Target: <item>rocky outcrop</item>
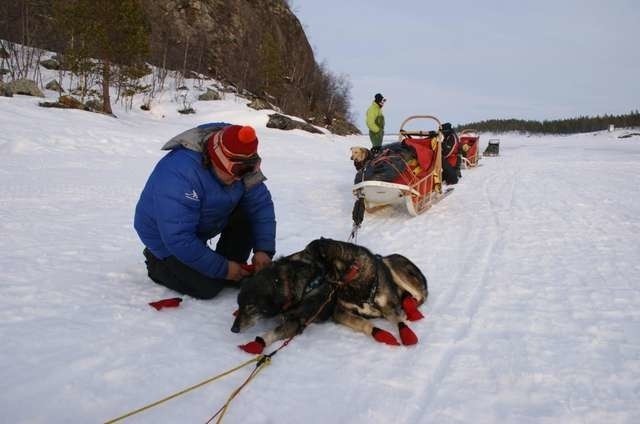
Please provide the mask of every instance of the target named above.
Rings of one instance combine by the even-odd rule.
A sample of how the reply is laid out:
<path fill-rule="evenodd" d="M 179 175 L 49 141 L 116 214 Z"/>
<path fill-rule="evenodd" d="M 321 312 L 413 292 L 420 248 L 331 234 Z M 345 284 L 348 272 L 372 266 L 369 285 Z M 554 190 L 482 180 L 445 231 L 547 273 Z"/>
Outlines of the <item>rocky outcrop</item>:
<path fill-rule="evenodd" d="M 45 97 L 41 90 L 38 87 L 35 81 L 27 79 L 19 79 L 11 82 L 7 84 L 8 88 L 15 94 L 27 95 L 31 96 L 40 97 Z"/>
<path fill-rule="evenodd" d="M 332 122 L 326 128 L 334 134 L 346 136 L 347 135 L 357 135 L 361 134 L 360 130 L 354 125 L 342 118 L 334 118 Z"/>
<path fill-rule="evenodd" d="M 8 85 L 0 81 L 0 96 L 7 97 L 13 97 L 13 93 L 11 90 L 8 86 Z"/>
<path fill-rule="evenodd" d="M 247 106 L 253 109 L 257 110 L 274 109 L 274 106 L 270 104 L 270 103 L 263 99 L 258 98 L 254 98 Z"/>
<path fill-rule="evenodd" d="M 199 94 L 198 100 L 203 101 L 207 101 L 220 100 L 221 98 L 219 92 L 210 88 L 207 88 L 206 92 L 200 95 Z"/>
<path fill-rule="evenodd" d="M 251 100 L 258 98 L 265 99 L 276 110 L 281 110 L 290 115 L 303 116 L 322 116 L 322 126 L 327 127 L 328 116 L 333 116 L 335 111 L 333 96 L 341 96 L 340 92 L 332 92 L 331 73 L 316 63 L 313 52 L 301 24 L 291 9 L 288 0 L 140 0 L 148 23 L 150 52 L 146 59 L 149 63 L 169 69 L 191 71 L 223 82 L 225 91 L 230 89 Z M 0 25 L 0 38 L 22 43 L 27 35 L 33 46 L 64 53 L 70 42 L 67 32 L 56 26 L 53 11 L 54 0 L 38 0 L 29 7 L 29 32 L 25 34 L 23 2 L 8 2 L 6 7 L 0 7 L 0 21 L 7 25 Z M 41 63 L 50 69 L 67 68 L 63 57 L 54 57 Z M 348 111 L 338 110 L 344 116 L 348 116 Z"/>
<path fill-rule="evenodd" d="M 279 114 L 275 113 L 270 115 L 268 122 L 266 126 L 269 128 L 273 128 L 277 129 L 286 130 L 300 129 L 308 132 L 318 134 L 322 134 L 322 131 L 312 125 L 305 122 L 301 121 L 294 120 L 286 116 Z"/>
<path fill-rule="evenodd" d="M 71 96 L 60 96 L 57 102 L 40 102 L 39 106 L 47 108 L 77 109 L 86 110 L 85 105 L 79 100 Z"/>
<path fill-rule="evenodd" d="M 45 88 L 49 90 L 57 91 L 57 92 L 61 93 L 65 91 L 61 86 L 57 80 L 51 80 L 46 84 Z"/>
<path fill-rule="evenodd" d="M 51 59 L 47 59 L 40 62 L 40 65 L 47 69 L 52 70 L 59 70 L 60 68 L 60 64 L 57 60 L 50 58 Z"/>

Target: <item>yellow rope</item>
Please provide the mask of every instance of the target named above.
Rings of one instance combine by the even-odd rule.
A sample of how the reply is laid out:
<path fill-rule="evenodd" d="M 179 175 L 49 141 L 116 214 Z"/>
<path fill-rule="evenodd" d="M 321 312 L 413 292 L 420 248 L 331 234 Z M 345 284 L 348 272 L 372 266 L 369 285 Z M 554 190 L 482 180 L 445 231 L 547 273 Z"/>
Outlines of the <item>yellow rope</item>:
<path fill-rule="evenodd" d="M 300 334 L 308 325 L 312 323 L 331 300 L 336 288 L 334 287 L 325 302 L 320 307 L 313 316 L 306 320 L 300 333 L 295 334 L 284 341 L 279 347 L 269 354 L 257 357 L 258 363 L 256 367 L 243 383 L 231 394 L 227 401 L 205 424 L 209 424 L 216 416 L 220 415 L 215 423 L 217 424 L 221 423 L 223 417 L 227 410 L 229 405 L 232 401 L 247 384 L 264 368 L 271 363 L 271 357 L 278 353 L 283 348 L 295 337 Z"/>
<path fill-rule="evenodd" d="M 112 424 L 120 421 L 126 418 L 151 408 L 163 403 L 209 383 L 232 373 L 233 372 L 238 370 L 253 362 L 256 362 L 264 357 L 262 356 L 257 356 L 236 367 L 225 372 L 205 380 L 195 385 L 189 387 L 162 399 L 130 412 L 104 423 L 107 424 Z"/>
<path fill-rule="evenodd" d="M 270 356 L 260 355 L 262 356 L 257 357 L 259 360 L 258 364 L 247 378 L 238 388 L 234 390 L 225 403 L 210 419 L 205 422 L 209 424 L 217 415 L 218 417 L 216 424 L 220 424 L 224 416 L 230 404 L 233 400 L 239 393 L 252 379 L 256 377 L 259 372 L 271 363 L 271 359 Z"/>
<path fill-rule="evenodd" d="M 258 355 L 242 364 L 236 367 L 218 375 L 210 378 L 157 401 L 108 421 L 104 424 L 113 424 L 131 416 L 156 406 L 181 395 L 214 381 L 242 368 L 251 363 L 258 362 L 254 369 L 243 383 L 238 388 L 234 390 L 225 403 L 210 419 L 205 422 L 208 424 L 219 415 L 218 419 L 216 423 L 220 423 L 230 404 L 233 400 L 250 381 L 257 376 L 259 372 L 271 363 L 271 357 L 288 344 L 297 334 L 285 340 L 279 348 L 267 355 Z M 330 301 L 336 289 L 334 287 L 327 299 L 313 316 L 304 323 L 303 331 L 311 322 L 313 322 L 324 308 Z"/>

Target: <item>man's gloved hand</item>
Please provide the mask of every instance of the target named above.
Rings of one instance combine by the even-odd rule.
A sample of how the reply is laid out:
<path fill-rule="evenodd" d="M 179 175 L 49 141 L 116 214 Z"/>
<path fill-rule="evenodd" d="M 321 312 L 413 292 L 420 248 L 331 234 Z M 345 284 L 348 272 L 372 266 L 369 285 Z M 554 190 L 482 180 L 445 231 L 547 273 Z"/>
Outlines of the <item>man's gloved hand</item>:
<path fill-rule="evenodd" d="M 226 276 L 226 280 L 237 281 L 251 274 L 250 272 L 244 269 L 240 263 L 228 260 L 228 271 Z"/>
<path fill-rule="evenodd" d="M 261 251 L 256 251 L 258 252 L 254 252 L 254 254 L 252 258 L 252 262 L 255 267 L 255 272 L 257 272 L 266 267 L 270 265 L 271 265 L 272 261 L 270 256 L 266 253 Z"/>

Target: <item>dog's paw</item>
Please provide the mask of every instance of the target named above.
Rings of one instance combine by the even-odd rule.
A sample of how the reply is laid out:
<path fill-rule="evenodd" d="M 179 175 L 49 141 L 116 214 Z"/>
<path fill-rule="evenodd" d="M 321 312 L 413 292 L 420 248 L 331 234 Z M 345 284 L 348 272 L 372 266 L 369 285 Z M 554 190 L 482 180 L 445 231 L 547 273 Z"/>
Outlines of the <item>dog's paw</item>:
<path fill-rule="evenodd" d="M 373 336 L 376 341 L 390 345 L 400 345 L 396 338 L 390 333 L 385 330 L 375 327 L 373 327 L 371 335 Z"/>
<path fill-rule="evenodd" d="M 418 339 L 414 332 L 405 324 L 401 322 L 398 325 L 401 341 L 402 339 L 402 344 L 406 346 L 411 345 L 417 344 Z"/>
<path fill-rule="evenodd" d="M 263 352 L 265 345 L 265 344 L 264 340 L 260 337 L 256 337 L 255 340 L 243 345 L 239 345 L 238 347 L 248 353 L 253 354 L 259 354 Z"/>
<path fill-rule="evenodd" d="M 402 307 L 409 321 L 416 321 L 425 317 L 418 309 L 418 305 L 416 299 L 410 295 L 408 295 L 403 298 L 402 303 Z"/>

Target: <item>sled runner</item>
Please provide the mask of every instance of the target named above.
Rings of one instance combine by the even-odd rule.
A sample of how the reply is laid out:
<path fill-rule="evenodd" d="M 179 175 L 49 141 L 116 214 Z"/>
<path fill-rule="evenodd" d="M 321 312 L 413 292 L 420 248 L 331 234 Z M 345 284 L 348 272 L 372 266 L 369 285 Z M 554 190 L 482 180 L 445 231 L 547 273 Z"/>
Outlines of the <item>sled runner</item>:
<path fill-rule="evenodd" d="M 452 191 L 442 192 L 442 156 L 441 145 L 443 138 L 440 128 L 441 122 L 431 115 L 417 115 L 408 117 L 401 125 L 399 133 L 399 141 L 382 146 L 380 153 L 369 159 L 357 173 L 352 191 L 357 200 L 354 206 L 354 222 L 358 223 L 359 208 L 371 212 L 388 205 L 405 204 L 410 215 L 416 216 L 423 212 Z M 435 129 L 408 129 L 418 122 L 424 124 L 425 120 L 435 124 Z"/>
<path fill-rule="evenodd" d="M 462 165 L 466 168 L 472 168 L 478 166 L 479 156 L 479 147 L 480 137 L 478 131 L 473 129 L 465 129 L 460 132 L 459 136 L 462 154 Z"/>
<path fill-rule="evenodd" d="M 483 156 L 499 156 L 499 139 L 490 139 L 486 148 L 483 153 Z"/>

